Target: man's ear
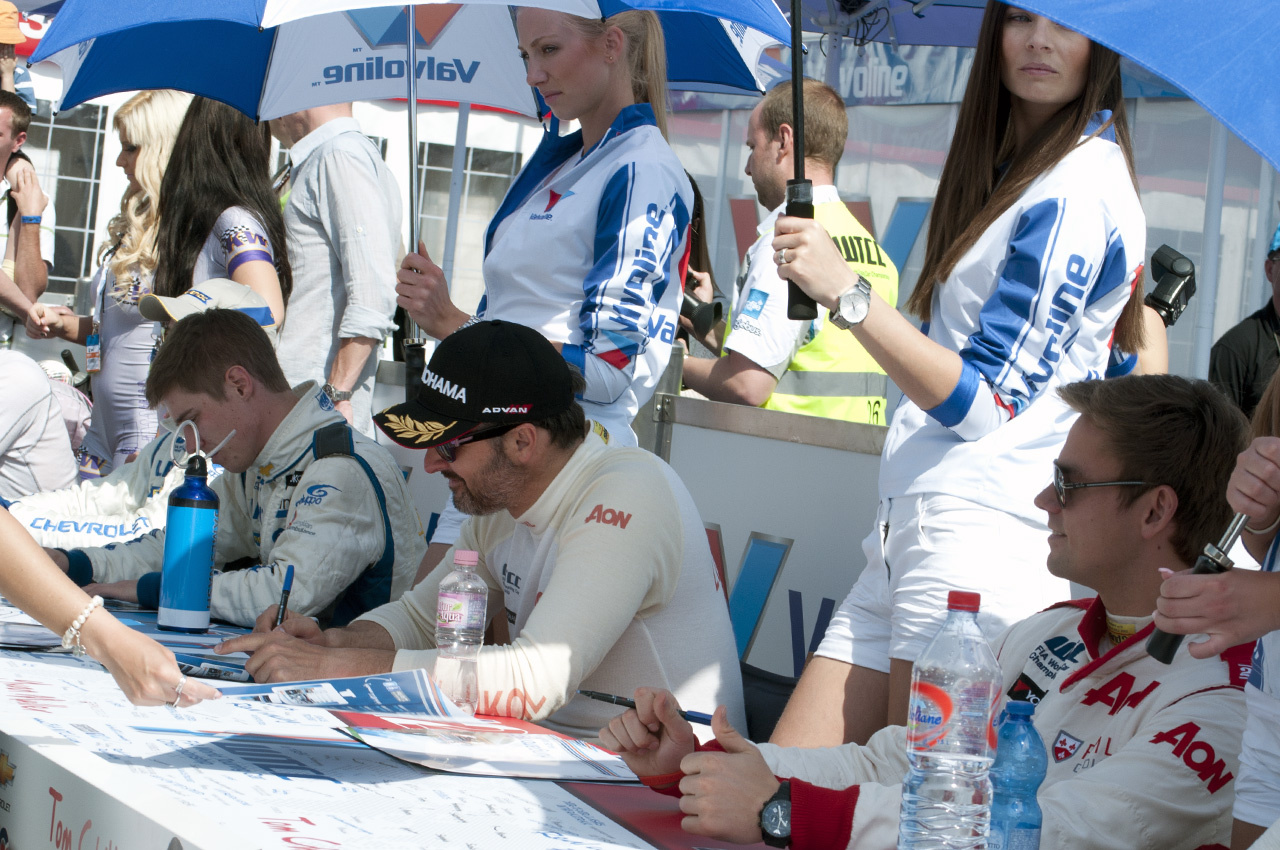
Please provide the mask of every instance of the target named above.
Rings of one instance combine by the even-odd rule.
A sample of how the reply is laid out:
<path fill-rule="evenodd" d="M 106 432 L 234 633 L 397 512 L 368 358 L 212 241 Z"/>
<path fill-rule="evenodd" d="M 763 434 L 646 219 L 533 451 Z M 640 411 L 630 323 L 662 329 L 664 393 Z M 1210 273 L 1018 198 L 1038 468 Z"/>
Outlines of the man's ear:
<path fill-rule="evenodd" d="M 515 462 L 525 464 L 531 461 L 535 453 L 546 438 L 546 434 L 531 423 L 526 422 L 519 425 L 505 436 L 507 440 L 506 448 L 509 458 Z"/>
<path fill-rule="evenodd" d="M 790 124 L 784 123 L 779 126 L 775 140 L 779 146 L 778 159 L 794 156 L 795 144 L 794 129 Z"/>
<path fill-rule="evenodd" d="M 19 151 L 27 138 L 27 132 L 24 131 L 15 135 L 13 153 Z"/>
<path fill-rule="evenodd" d="M 1178 497 L 1173 488 L 1167 485 L 1160 485 L 1142 496 L 1140 500 L 1145 508 L 1142 517 L 1142 532 L 1144 539 L 1152 539 L 1162 534 L 1171 534 L 1178 505 Z"/>
<path fill-rule="evenodd" d="M 248 399 L 254 394 L 255 383 L 253 378 L 242 365 L 233 365 L 226 372 L 224 378 L 224 393 L 229 398 L 233 397 Z"/>

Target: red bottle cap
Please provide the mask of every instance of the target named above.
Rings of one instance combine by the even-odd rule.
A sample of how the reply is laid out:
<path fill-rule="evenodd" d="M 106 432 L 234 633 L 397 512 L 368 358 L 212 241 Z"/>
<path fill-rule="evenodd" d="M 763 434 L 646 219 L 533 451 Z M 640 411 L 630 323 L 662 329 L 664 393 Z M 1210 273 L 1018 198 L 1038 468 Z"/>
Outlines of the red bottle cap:
<path fill-rule="evenodd" d="M 950 591 L 948 597 L 948 609 L 972 612 L 978 612 L 980 604 L 980 594 L 976 592 L 964 591 Z"/>

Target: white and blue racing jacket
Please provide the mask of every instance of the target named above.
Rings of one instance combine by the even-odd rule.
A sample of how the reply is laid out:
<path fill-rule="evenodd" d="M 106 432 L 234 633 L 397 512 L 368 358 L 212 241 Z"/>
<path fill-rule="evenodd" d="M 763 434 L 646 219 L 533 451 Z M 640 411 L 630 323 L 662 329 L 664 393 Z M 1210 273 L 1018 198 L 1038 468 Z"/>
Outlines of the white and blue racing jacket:
<path fill-rule="evenodd" d="M 486 233 L 484 269 L 485 291 L 476 318 L 514 321 L 536 329 L 553 342 L 563 344 L 563 357 L 583 373 L 587 386 L 581 401 L 588 417 L 603 424 L 620 445 L 636 445 L 630 422 L 649 397 L 667 364 L 675 334 L 687 255 L 692 190 L 681 164 L 660 133 L 648 103 L 624 107 L 601 141 L 583 154 L 581 132 L 558 137 L 555 122 L 509 190 Z"/>
<path fill-rule="evenodd" d="M 214 574 L 210 611 L 214 617 L 247 626 L 279 599 L 287 564 L 295 565 L 295 576 L 290 599 L 291 610 L 342 625 L 366 611 L 396 599 L 410 587 L 426 548 L 425 535 L 401 471 L 387 449 L 347 427 L 350 438 L 339 457 L 320 448 L 317 436 L 327 425 L 346 423 L 314 381 L 294 389 L 299 399 L 246 473 L 225 473 L 210 485 L 220 500 L 215 556 L 217 567 L 249 557 L 257 566 Z M 153 606 L 158 600 L 160 571 L 163 561 L 164 530 L 157 530 L 131 541 L 95 549 L 71 551 L 69 576 L 79 584 L 138 579 L 139 601 Z"/>
<path fill-rule="evenodd" d="M 950 494 L 1042 524 L 1043 516 L 1032 500 L 1051 478 L 1051 466 L 1076 415 L 1056 394 L 1058 386 L 1103 376 L 1107 369 L 1114 327 L 1141 273 L 1145 246 L 1145 219 L 1121 149 L 1109 131 L 1085 140 L 1052 169 L 1038 177 L 961 258 L 950 277 L 934 290 L 931 320 L 922 330 L 934 341 L 960 355 L 964 368 L 955 389 L 942 404 L 925 412 L 904 397 L 897 410 L 885 442 L 880 478 L 880 498 L 929 493 Z M 1095 115 L 1090 134 L 1110 114 Z"/>

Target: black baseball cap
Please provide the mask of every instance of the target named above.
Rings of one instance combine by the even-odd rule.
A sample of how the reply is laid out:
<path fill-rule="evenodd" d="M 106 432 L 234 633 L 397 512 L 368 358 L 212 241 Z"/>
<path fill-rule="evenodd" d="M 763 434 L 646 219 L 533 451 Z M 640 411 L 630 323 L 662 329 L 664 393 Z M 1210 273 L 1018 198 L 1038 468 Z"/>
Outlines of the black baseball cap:
<path fill-rule="evenodd" d="M 406 448 L 422 449 L 445 443 L 470 431 L 482 424 L 512 424 L 543 420 L 568 410 L 574 402 L 570 367 L 549 341 L 536 331 L 520 324 L 494 320 L 474 323 L 461 328 L 440 342 L 423 372 L 422 385 L 415 398 L 374 414 L 373 420 L 390 439 Z"/>

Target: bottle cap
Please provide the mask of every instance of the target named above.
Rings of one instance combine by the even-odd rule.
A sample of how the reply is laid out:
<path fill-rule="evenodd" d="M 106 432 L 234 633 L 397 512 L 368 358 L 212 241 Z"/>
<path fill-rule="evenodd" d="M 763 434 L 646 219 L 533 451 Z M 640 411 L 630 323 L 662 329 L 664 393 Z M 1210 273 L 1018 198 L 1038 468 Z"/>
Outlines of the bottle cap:
<path fill-rule="evenodd" d="M 1021 700 L 1009 700 L 1005 706 L 1005 711 L 1010 715 L 1032 716 L 1035 711 L 1035 704 L 1029 701 Z"/>
<path fill-rule="evenodd" d="M 207 465 L 203 455 L 195 454 L 188 459 L 186 467 L 185 474 L 189 476 L 208 477 Z"/>
<path fill-rule="evenodd" d="M 948 597 L 948 609 L 971 612 L 978 612 L 980 603 L 980 594 L 975 592 L 963 591 L 950 591 Z"/>
<path fill-rule="evenodd" d="M 460 566 L 467 566 L 474 567 L 478 565 L 478 552 L 473 550 L 455 550 L 453 561 L 454 564 Z"/>

